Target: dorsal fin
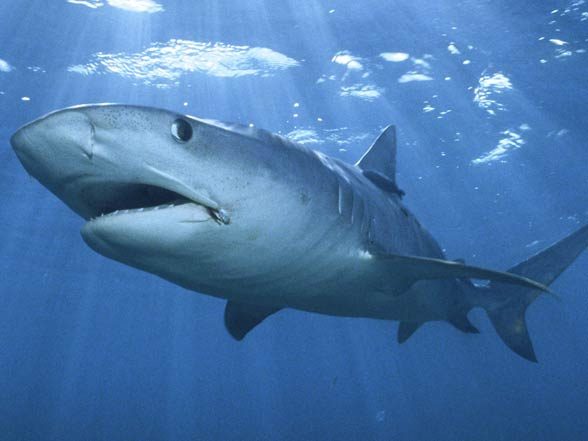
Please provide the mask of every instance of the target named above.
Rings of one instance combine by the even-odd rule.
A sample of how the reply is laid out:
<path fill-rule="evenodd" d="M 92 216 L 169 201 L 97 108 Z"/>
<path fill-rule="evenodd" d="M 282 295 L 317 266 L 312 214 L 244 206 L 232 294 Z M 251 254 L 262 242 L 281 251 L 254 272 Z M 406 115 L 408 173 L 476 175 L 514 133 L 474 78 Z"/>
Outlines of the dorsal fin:
<path fill-rule="evenodd" d="M 369 179 L 379 187 L 386 191 L 399 194 L 401 197 L 404 193 L 396 186 L 396 154 L 397 150 L 396 143 L 396 131 L 395 126 L 391 125 L 386 127 L 365 154 L 359 160 L 356 165 L 361 168 L 365 177 Z"/>

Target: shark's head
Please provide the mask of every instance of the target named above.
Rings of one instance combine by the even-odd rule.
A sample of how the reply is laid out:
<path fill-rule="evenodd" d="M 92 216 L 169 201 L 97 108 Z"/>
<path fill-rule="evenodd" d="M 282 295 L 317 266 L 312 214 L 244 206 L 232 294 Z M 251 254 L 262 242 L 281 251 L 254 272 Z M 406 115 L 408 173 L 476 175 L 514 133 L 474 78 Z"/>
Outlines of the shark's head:
<path fill-rule="evenodd" d="M 254 237 L 256 225 L 269 215 L 265 211 L 268 186 L 274 186 L 276 171 L 267 166 L 275 153 L 267 143 L 260 142 L 258 131 L 254 137 L 247 129 L 228 128 L 219 123 L 199 119 L 164 110 L 126 105 L 89 105 L 70 108 L 51 113 L 19 129 L 11 139 L 12 146 L 27 171 L 87 221 L 82 230 L 83 238 L 93 249 L 111 258 L 175 279 L 172 273 L 187 270 L 181 266 L 210 263 L 226 257 L 238 238 Z M 233 228 L 250 229 L 247 233 L 231 234 Z"/>

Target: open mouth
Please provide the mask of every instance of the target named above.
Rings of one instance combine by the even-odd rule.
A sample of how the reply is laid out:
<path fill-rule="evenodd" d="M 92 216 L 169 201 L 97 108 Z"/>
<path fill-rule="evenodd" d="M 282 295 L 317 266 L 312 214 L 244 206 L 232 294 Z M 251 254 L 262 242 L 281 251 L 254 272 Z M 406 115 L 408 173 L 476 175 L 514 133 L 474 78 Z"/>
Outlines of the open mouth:
<path fill-rule="evenodd" d="M 168 189 L 146 184 L 110 183 L 105 185 L 87 187 L 83 189 L 83 197 L 91 208 L 90 220 L 102 217 L 108 217 L 126 214 L 146 212 L 167 209 L 186 204 L 194 204 L 205 208 L 212 219 L 219 223 L 228 224 L 230 220 L 227 214 L 221 209 L 187 197 Z"/>

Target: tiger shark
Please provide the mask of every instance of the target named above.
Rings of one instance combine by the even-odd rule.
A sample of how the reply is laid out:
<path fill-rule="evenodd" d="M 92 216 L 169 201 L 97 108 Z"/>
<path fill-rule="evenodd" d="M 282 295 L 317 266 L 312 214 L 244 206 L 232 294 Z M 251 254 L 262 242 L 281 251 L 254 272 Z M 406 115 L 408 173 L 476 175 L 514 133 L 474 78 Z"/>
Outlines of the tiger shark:
<path fill-rule="evenodd" d="M 99 254 L 158 276 L 190 290 L 226 299 L 224 321 L 229 334 L 239 341 L 267 317 L 285 308 L 345 317 L 359 317 L 399 321 L 398 342 L 405 342 L 423 323 L 442 320 L 467 333 L 479 332 L 466 316 L 473 307 L 485 308 L 499 336 L 510 349 L 530 361 L 537 361 L 525 321 L 525 310 L 574 260 L 588 245 L 588 225 L 505 272 L 482 268 L 447 259 L 440 246 L 402 202 L 403 193 L 396 184 L 396 135 L 394 125 L 386 128 L 356 164 L 350 164 L 262 130 L 188 116 L 171 111 L 131 105 L 99 104 L 78 106 L 56 111 L 19 128 L 10 141 L 25 170 L 87 221 L 80 230 L 84 241 Z"/>

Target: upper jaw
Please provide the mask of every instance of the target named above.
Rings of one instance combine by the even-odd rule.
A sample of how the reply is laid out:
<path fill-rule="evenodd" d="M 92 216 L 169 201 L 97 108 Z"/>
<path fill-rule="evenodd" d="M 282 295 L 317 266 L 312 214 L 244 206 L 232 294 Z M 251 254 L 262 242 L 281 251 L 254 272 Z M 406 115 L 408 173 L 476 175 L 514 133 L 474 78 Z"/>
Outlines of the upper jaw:
<path fill-rule="evenodd" d="M 231 221 L 228 213 L 208 191 L 185 181 L 182 177 L 165 170 L 171 167 L 152 157 L 150 163 L 133 155 L 125 154 L 125 149 L 112 139 L 108 138 L 108 142 L 97 142 L 96 121 L 85 112 L 86 107 L 77 107 L 58 111 L 38 119 L 17 130 L 11 139 L 12 146 L 28 172 L 54 193 L 76 212 L 87 219 L 122 210 L 129 210 L 167 205 L 179 199 L 191 201 L 208 209 L 212 218 L 223 224 L 227 224 Z M 96 141 L 99 148 L 94 149 Z"/>
<path fill-rule="evenodd" d="M 43 139 L 38 136 L 30 137 L 31 130 L 36 130 L 32 123 L 20 129 L 12 136 L 11 141 L 13 147 L 27 171 L 53 192 L 77 213 L 88 220 L 106 214 L 124 211 L 128 214 L 139 213 L 138 209 L 167 206 L 179 200 L 186 202 L 190 201 L 207 209 L 211 218 L 222 224 L 230 223 L 229 213 L 205 190 L 187 184 L 181 179 L 151 164 L 144 163 L 135 171 L 119 168 L 114 163 L 100 164 L 100 158 L 75 157 L 75 167 L 64 168 L 63 163 L 54 160 L 46 161 L 39 159 L 41 153 L 50 158 L 44 151 L 48 149 L 42 146 Z"/>

